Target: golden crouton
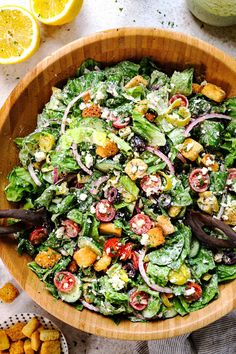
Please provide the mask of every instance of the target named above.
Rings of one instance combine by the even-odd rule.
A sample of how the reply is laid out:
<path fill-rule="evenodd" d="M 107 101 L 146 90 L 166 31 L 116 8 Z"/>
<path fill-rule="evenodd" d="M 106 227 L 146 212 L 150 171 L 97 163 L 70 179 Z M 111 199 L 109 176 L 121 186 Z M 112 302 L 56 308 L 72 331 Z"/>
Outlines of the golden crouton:
<path fill-rule="evenodd" d="M 104 254 L 94 265 L 94 267 L 95 271 L 99 272 L 107 269 L 107 267 L 111 264 L 112 258 L 110 257 L 105 253 Z"/>
<path fill-rule="evenodd" d="M 183 156 L 191 161 L 195 161 L 198 157 L 199 153 L 203 150 L 203 146 L 196 141 L 190 138 L 187 138 L 183 143 L 181 147 L 180 151 Z"/>
<path fill-rule="evenodd" d="M 34 351 L 31 346 L 31 341 L 32 340 L 29 339 L 25 340 L 24 345 L 24 353 L 27 354 L 34 354 Z"/>
<path fill-rule="evenodd" d="M 113 235 L 117 237 L 121 237 L 122 232 L 122 228 L 116 227 L 114 223 L 101 223 L 99 226 L 99 231 L 101 235 Z"/>
<path fill-rule="evenodd" d="M 54 329 L 45 329 L 41 331 L 40 332 L 40 340 L 43 341 L 53 341 L 59 339 L 60 335 L 60 332 L 58 330 Z"/>
<path fill-rule="evenodd" d="M 9 348 L 10 347 L 10 343 L 8 337 L 6 333 L 6 331 L 2 330 L 0 330 L 0 350 L 5 350 Z"/>
<path fill-rule="evenodd" d="M 193 83 L 192 86 L 192 93 L 196 93 L 194 94 L 199 93 L 200 93 L 202 89 L 202 86 L 196 83 Z"/>
<path fill-rule="evenodd" d="M 40 332 L 37 330 L 33 332 L 31 336 L 31 347 L 34 351 L 38 351 L 39 348 L 41 343 L 40 342 L 40 334 L 42 330 Z"/>
<path fill-rule="evenodd" d="M 148 104 L 147 100 L 143 100 L 139 101 L 136 105 L 135 104 L 134 111 L 139 113 L 143 115 L 146 113 L 147 113 L 148 109 Z"/>
<path fill-rule="evenodd" d="M 20 340 L 16 342 L 14 342 L 11 344 L 9 353 L 12 354 L 24 354 L 24 342 Z"/>
<path fill-rule="evenodd" d="M 37 331 L 40 332 L 45 329 L 43 326 L 44 325 L 39 325 L 41 326 L 37 328 Z"/>
<path fill-rule="evenodd" d="M 83 101 L 84 103 L 88 103 L 91 99 L 90 93 L 88 91 L 83 97 Z"/>
<path fill-rule="evenodd" d="M 163 234 L 162 228 L 160 226 L 156 226 L 156 227 L 151 229 L 147 232 L 148 236 L 148 245 L 152 247 L 156 247 L 165 243 L 165 238 Z"/>
<path fill-rule="evenodd" d="M 213 214 L 213 212 L 218 212 L 219 208 L 218 200 L 217 199 L 215 195 L 210 191 L 206 191 L 204 192 L 200 192 L 199 194 L 199 198 L 197 201 L 198 207 L 205 212 L 209 214 Z"/>
<path fill-rule="evenodd" d="M 0 289 L 0 298 L 3 302 L 8 303 L 10 303 L 14 301 L 15 299 L 19 294 L 19 292 L 13 284 L 9 282 L 8 282 L 1 288 Z"/>
<path fill-rule="evenodd" d="M 144 176 L 146 173 L 148 166 L 143 160 L 136 158 L 131 160 L 126 164 L 125 171 L 125 172 L 131 179 L 132 180 L 136 180 L 136 179 L 144 177 Z"/>
<path fill-rule="evenodd" d="M 47 341 L 43 342 L 40 350 L 40 354 L 59 354 L 61 353 L 61 349 L 59 340 L 54 340 L 56 341 Z"/>
<path fill-rule="evenodd" d="M 61 258 L 62 257 L 61 254 L 50 248 L 47 249 L 49 250 L 39 252 L 36 257 L 35 260 L 36 263 L 43 268 L 52 268 Z"/>
<path fill-rule="evenodd" d="M 97 258 L 97 254 L 94 252 L 88 247 L 83 247 L 74 253 L 73 257 L 76 262 L 80 268 L 81 267 L 86 268 L 90 266 L 95 262 Z"/>
<path fill-rule="evenodd" d="M 98 118 L 101 117 L 101 111 L 100 107 L 94 104 L 90 106 L 85 108 L 82 112 L 82 116 L 83 118 L 92 117 Z"/>
<path fill-rule="evenodd" d="M 40 323 L 38 319 L 34 317 L 35 318 L 33 318 L 22 328 L 22 332 L 26 337 L 30 338 L 34 331 L 36 331 L 36 330 L 40 325 Z"/>
<path fill-rule="evenodd" d="M 204 166 L 211 168 L 210 169 L 212 170 L 210 171 L 217 172 L 219 169 L 219 164 L 214 160 L 214 156 L 213 156 L 210 154 L 206 154 L 202 157 L 201 162 Z"/>
<path fill-rule="evenodd" d="M 168 215 L 173 218 L 179 215 L 180 212 L 182 208 L 179 206 L 171 206 L 168 210 Z"/>
<path fill-rule="evenodd" d="M 119 150 L 117 144 L 109 139 L 106 139 L 106 143 L 105 146 L 98 146 L 96 149 L 96 154 L 103 158 L 109 157 L 113 156 L 117 154 Z"/>
<path fill-rule="evenodd" d="M 127 89 L 138 86 L 146 86 L 148 85 L 148 81 L 140 75 L 138 75 L 134 77 L 125 85 L 126 90 Z"/>
<path fill-rule="evenodd" d="M 223 101 L 225 99 L 226 95 L 225 91 L 220 88 L 220 87 L 210 83 L 207 83 L 201 90 L 201 94 L 202 94 L 212 100 L 219 103 Z"/>
<path fill-rule="evenodd" d="M 236 206 L 234 205 L 230 206 L 227 206 L 224 211 L 224 213 L 222 217 L 223 221 L 227 224 L 234 226 L 236 226 Z"/>
<path fill-rule="evenodd" d="M 161 227 L 165 236 L 171 234 L 175 232 L 175 228 L 172 224 L 169 217 L 165 215 L 159 215 L 156 220 L 158 225 L 159 226 Z"/>
<path fill-rule="evenodd" d="M 21 323 L 16 323 L 16 324 L 7 329 L 6 328 L 6 333 L 12 341 L 17 341 L 22 339 L 26 337 L 22 332 L 22 330 L 25 325 L 26 324 L 19 322 Z"/>

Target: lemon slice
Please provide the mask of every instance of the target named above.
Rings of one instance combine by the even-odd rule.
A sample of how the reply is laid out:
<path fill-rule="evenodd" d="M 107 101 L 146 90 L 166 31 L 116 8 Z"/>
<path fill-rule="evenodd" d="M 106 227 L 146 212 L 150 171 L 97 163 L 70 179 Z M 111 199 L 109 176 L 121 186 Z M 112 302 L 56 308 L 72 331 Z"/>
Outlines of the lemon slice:
<path fill-rule="evenodd" d="M 41 22 L 48 25 L 62 25 L 71 22 L 78 14 L 80 10 L 84 0 L 31 0 L 31 9 L 36 18 Z"/>
<path fill-rule="evenodd" d="M 31 56 L 38 49 L 40 41 L 40 32 L 38 24 L 34 17 L 25 9 L 17 6 L 2 6 L 0 9 L 0 64 L 8 64 L 19 63 L 25 60 Z"/>

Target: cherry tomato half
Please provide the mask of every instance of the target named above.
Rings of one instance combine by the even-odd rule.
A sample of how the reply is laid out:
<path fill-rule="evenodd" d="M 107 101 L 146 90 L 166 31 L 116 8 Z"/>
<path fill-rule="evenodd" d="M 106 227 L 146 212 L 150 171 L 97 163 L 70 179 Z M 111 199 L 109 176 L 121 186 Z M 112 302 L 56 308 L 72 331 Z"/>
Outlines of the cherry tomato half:
<path fill-rule="evenodd" d="M 113 220 L 114 216 L 115 218 L 116 211 L 115 209 L 109 201 L 104 199 L 97 203 L 96 208 L 96 216 L 99 221 L 107 222 Z"/>
<path fill-rule="evenodd" d="M 187 97 L 181 94 L 177 94 L 173 96 L 172 96 L 170 100 L 169 99 L 169 104 L 171 104 L 178 99 L 181 99 L 181 106 L 183 106 L 187 108 L 189 104 Z"/>
<path fill-rule="evenodd" d="M 236 187 L 235 185 L 236 173 L 236 168 L 232 168 L 228 170 L 227 183 L 229 190 L 234 191 Z"/>
<path fill-rule="evenodd" d="M 155 120 L 156 116 L 155 114 L 151 113 L 150 114 L 149 112 L 145 114 L 146 119 L 151 122 L 153 122 Z"/>
<path fill-rule="evenodd" d="M 130 118 L 128 117 L 124 118 L 120 118 L 118 117 L 112 124 L 114 128 L 119 129 L 125 128 L 129 123 L 130 122 Z"/>
<path fill-rule="evenodd" d="M 68 219 L 68 220 L 63 221 L 62 224 L 65 228 L 65 232 L 67 237 L 70 238 L 74 238 L 78 236 L 78 234 L 80 231 L 81 230 L 77 223 L 76 223 L 73 221 Z"/>
<path fill-rule="evenodd" d="M 76 281 L 74 275 L 71 273 L 66 271 L 63 271 L 56 273 L 54 279 L 54 284 L 57 288 L 59 291 L 67 293 L 71 291 L 72 290 L 74 286 Z"/>
<path fill-rule="evenodd" d="M 120 250 L 122 246 L 119 239 L 117 238 L 110 238 L 105 242 L 104 249 L 105 253 L 112 258 L 119 256 Z"/>
<path fill-rule="evenodd" d="M 189 295 L 185 295 L 185 299 L 190 302 L 195 301 L 197 301 L 202 295 L 202 289 L 200 285 L 196 283 L 192 282 L 188 282 L 187 284 L 186 291 L 191 290 L 192 290 L 193 293 Z"/>
<path fill-rule="evenodd" d="M 147 231 L 151 229 L 152 225 L 152 222 L 148 216 L 140 213 L 141 214 L 136 214 L 130 221 L 129 223 L 132 230 L 135 234 L 140 235 L 141 235 L 148 232 Z"/>
<path fill-rule="evenodd" d="M 130 302 L 129 302 L 132 307 L 136 310 L 141 311 L 145 309 L 147 307 L 148 303 L 149 296 L 146 292 L 142 291 L 135 291 L 137 292 L 133 292 L 130 296 Z"/>
<path fill-rule="evenodd" d="M 120 259 L 125 261 L 126 260 L 131 259 L 132 255 L 133 243 L 131 242 L 127 242 L 126 244 L 121 246 L 120 251 L 119 250 Z"/>
<path fill-rule="evenodd" d="M 132 251 L 131 254 L 131 258 L 134 269 L 137 270 L 139 269 L 139 256 L 137 252 L 136 251 Z"/>
<path fill-rule="evenodd" d="M 140 182 L 140 185 L 144 192 L 146 192 L 147 196 L 151 196 L 149 195 L 160 193 L 162 189 L 162 184 L 161 177 L 157 174 L 153 175 L 145 175 Z"/>
<path fill-rule="evenodd" d="M 195 169 L 190 173 L 189 178 L 189 182 L 190 186 L 194 191 L 199 192 L 203 192 L 207 190 L 210 182 L 210 178 L 207 172 L 205 175 L 202 170 L 203 169 L 197 168 L 199 169 Z"/>
<path fill-rule="evenodd" d="M 48 232 L 46 228 L 42 227 L 37 227 L 36 229 L 31 232 L 29 236 L 29 240 L 33 246 L 36 246 L 42 243 L 46 238 L 48 234 Z"/>

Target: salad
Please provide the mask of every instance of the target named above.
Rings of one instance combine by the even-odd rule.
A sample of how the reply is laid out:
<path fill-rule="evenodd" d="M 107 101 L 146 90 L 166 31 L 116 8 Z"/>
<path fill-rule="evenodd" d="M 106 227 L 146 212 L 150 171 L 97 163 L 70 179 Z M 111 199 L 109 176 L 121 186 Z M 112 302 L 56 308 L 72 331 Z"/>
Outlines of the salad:
<path fill-rule="evenodd" d="M 84 62 L 77 71 L 77 76 L 69 80 L 62 89 L 53 87 L 50 100 L 38 117 L 36 130 L 27 136 L 16 139 L 21 165 L 14 168 L 9 175 L 9 183 L 5 190 L 6 198 L 12 202 L 20 202 L 24 210 L 47 213 L 50 222 L 26 226 L 24 230 L 16 233 L 19 253 L 26 252 L 35 258 L 27 265 L 44 282 L 47 289 L 55 297 L 81 310 L 85 307 L 118 321 L 122 318 L 128 318 L 132 321 L 145 321 L 170 318 L 179 315 L 183 316 L 204 307 L 219 295 L 219 283 L 236 278 L 236 167 L 236 97 L 228 98 L 222 88 L 202 80 L 192 68 L 167 74 L 148 58 L 143 58 L 139 64 L 127 60 L 110 67 L 105 67 L 91 59 Z"/>

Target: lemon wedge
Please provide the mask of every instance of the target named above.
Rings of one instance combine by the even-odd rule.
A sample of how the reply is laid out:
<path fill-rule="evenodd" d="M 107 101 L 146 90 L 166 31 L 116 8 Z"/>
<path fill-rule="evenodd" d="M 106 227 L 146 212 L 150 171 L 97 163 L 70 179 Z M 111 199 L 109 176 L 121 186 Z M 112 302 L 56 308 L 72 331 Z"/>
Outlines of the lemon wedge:
<path fill-rule="evenodd" d="M 40 40 L 40 32 L 38 23 L 35 19 L 28 11 L 21 7 L 16 6 L 4 6 L 0 7 L 0 64 L 10 64 L 19 63 L 26 60 L 35 53 L 39 46 Z"/>
<path fill-rule="evenodd" d="M 62 25 L 70 22 L 77 16 L 83 4 L 83 0 L 31 0 L 31 9 L 35 17 L 41 22 L 45 24 L 54 26 L 58 25 Z"/>

